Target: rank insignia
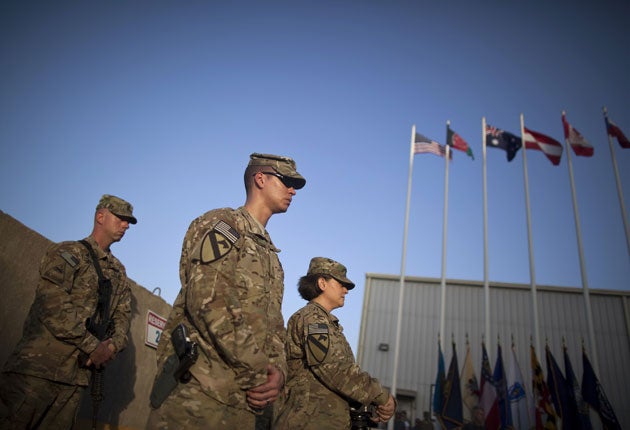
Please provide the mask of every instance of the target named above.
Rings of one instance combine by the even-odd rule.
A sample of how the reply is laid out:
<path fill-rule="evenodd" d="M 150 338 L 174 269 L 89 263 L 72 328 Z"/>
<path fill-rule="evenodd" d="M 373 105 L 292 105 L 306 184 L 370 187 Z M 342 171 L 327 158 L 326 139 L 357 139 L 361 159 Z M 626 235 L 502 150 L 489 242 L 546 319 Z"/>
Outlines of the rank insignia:
<path fill-rule="evenodd" d="M 221 220 L 215 225 L 213 229 L 206 234 L 202 240 L 201 246 L 200 261 L 205 264 L 213 262 L 228 254 L 232 248 L 234 243 L 240 238 L 240 234 L 228 224 Z"/>
<path fill-rule="evenodd" d="M 317 363 L 322 363 L 325 359 L 328 353 L 330 340 L 329 336 L 328 325 L 321 323 L 308 324 L 307 346 L 311 356 Z"/>

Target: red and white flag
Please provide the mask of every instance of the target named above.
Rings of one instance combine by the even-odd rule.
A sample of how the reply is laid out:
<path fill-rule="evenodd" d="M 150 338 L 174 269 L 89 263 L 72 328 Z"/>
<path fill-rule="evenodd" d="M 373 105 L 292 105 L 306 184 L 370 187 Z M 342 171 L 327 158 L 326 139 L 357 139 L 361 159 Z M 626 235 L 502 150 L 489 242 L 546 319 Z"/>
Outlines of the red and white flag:
<path fill-rule="evenodd" d="M 541 150 L 554 165 L 559 165 L 563 149 L 561 144 L 553 138 L 526 128 L 524 128 L 524 133 L 523 140 L 527 149 Z"/>
<path fill-rule="evenodd" d="M 576 156 L 582 156 L 589 157 L 593 156 L 594 150 L 593 146 L 589 144 L 581 134 L 575 128 L 570 125 L 566 119 L 565 112 L 562 112 L 562 120 L 565 138 L 572 148 Z"/>
<path fill-rule="evenodd" d="M 626 149 L 630 147 L 630 141 L 624 134 L 620 128 L 609 119 L 605 117 L 608 135 L 614 138 L 616 138 L 621 147 Z"/>

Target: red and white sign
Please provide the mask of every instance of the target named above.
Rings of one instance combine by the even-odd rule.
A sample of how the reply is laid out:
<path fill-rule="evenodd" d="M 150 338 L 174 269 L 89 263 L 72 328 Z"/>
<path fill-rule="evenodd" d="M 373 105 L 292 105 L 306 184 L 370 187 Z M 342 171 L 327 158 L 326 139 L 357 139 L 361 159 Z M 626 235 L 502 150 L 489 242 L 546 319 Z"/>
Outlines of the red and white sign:
<path fill-rule="evenodd" d="M 167 321 L 167 319 L 161 316 L 150 310 L 148 310 L 147 315 L 147 327 L 145 339 L 145 344 L 156 349 L 160 338 Z"/>

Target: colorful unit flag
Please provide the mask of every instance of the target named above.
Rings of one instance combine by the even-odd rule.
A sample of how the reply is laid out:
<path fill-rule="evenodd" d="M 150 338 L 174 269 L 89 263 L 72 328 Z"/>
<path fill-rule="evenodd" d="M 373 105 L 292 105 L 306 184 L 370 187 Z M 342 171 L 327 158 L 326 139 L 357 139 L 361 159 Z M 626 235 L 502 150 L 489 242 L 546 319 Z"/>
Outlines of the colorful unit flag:
<path fill-rule="evenodd" d="M 482 361 L 480 387 L 480 405 L 484 410 L 486 428 L 493 429 L 498 429 L 501 423 L 497 398 L 497 394 L 493 379 L 492 372 L 484 341 L 482 343 Z"/>
<path fill-rule="evenodd" d="M 471 420 L 471 413 L 473 408 L 479 404 L 479 390 L 478 381 L 474 371 L 474 367 L 470 350 L 470 345 L 466 341 L 466 354 L 460 377 L 461 375 L 461 388 L 463 407 L 463 418 L 468 421 Z"/>
<path fill-rule="evenodd" d="M 546 346 L 547 378 L 547 384 L 551 394 L 551 398 L 558 415 L 561 419 L 563 429 L 577 429 L 575 408 L 571 406 L 566 380 L 559 367 L 548 346 Z"/>
<path fill-rule="evenodd" d="M 443 354 L 441 348 L 440 342 L 438 339 L 438 370 L 436 378 L 434 395 L 433 400 L 433 410 L 436 415 L 440 415 L 443 408 L 443 404 L 445 377 L 445 366 Z"/>
<path fill-rule="evenodd" d="M 609 430 L 621 430 L 621 426 L 616 416 L 612 406 L 608 400 L 603 388 L 598 379 L 587 356 L 583 349 L 582 359 L 583 357 L 583 366 L 582 385 L 581 390 L 583 399 L 598 413 L 604 429 Z"/>
<path fill-rule="evenodd" d="M 621 147 L 626 149 L 630 147 L 630 141 L 624 134 L 620 128 L 616 125 L 606 116 L 605 117 L 607 131 L 608 135 L 614 138 L 616 138 Z"/>
<path fill-rule="evenodd" d="M 572 408 L 575 408 L 576 414 L 576 430 L 592 430 L 592 424 L 590 419 L 588 406 L 582 397 L 579 383 L 573 371 L 569 356 L 568 355 L 566 345 L 563 349 L 565 368 L 565 373 L 568 391 L 569 391 L 569 398 Z"/>
<path fill-rule="evenodd" d="M 557 430 L 557 416 L 552 404 L 548 387 L 545 381 L 542 368 L 537 358 L 534 347 L 530 345 L 530 354 L 532 373 L 532 383 L 535 413 L 535 420 L 536 430 Z"/>
<path fill-rule="evenodd" d="M 414 154 L 425 153 L 431 153 L 442 157 L 446 157 L 446 147 L 433 140 L 428 138 L 422 134 L 416 133 L 414 140 Z M 452 152 L 450 152 L 449 158 L 452 159 Z"/>
<path fill-rule="evenodd" d="M 563 149 L 561 144 L 553 138 L 526 128 L 524 128 L 524 137 L 525 145 L 527 149 L 541 150 L 554 165 L 559 165 Z"/>
<path fill-rule="evenodd" d="M 573 150 L 576 156 L 582 156 L 589 157 L 593 156 L 594 150 L 593 146 L 589 144 L 581 134 L 574 128 L 570 125 L 566 119 L 565 112 L 562 112 L 562 120 L 564 132 L 565 139 L 569 144 Z"/>
<path fill-rule="evenodd" d="M 530 399 L 526 390 L 523 376 L 517 360 L 515 348 L 512 343 L 510 360 L 507 373 L 507 393 L 511 411 L 512 420 L 515 429 L 530 429 Z"/>
<path fill-rule="evenodd" d="M 447 125 L 447 144 L 453 148 L 464 152 L 474 160 L 474 156 L 472 151 L 468 144 L 460 135 L 456 133 Z"/>
<path fill-rule="evenodd" d="M 444 395 L 444 400 L 442 412 L 440 419 L 443 429 L 450 430 L 460 428 L 463 424 L 462 402 L 460 386 L 460 380 L 457 356 L 455 344 L 456 343 L 452 342 L 453 354 L 445 382 L 443 393 Z"/>
<path fill-rule="evenodd" d="M 496 128 L 486 124 L 486 145 L 489 147 L 493 147 L 502 149 L 506 151 L 508 163 L 513 160 L 518 150 L 522 147 L 522 143 L 521 139 L 513 134 Z"/>
<path fill-rule="evenodd" d="M 501 424 L 501 429 L 508 429 L 512 428 L 512 420 L 510 404 L 508 397 L 507 382 L 502 356 L 502 349 L 499 343 L 497 350 L 497 357 L 493 377 L 497 393 L 499 413 Z"/>

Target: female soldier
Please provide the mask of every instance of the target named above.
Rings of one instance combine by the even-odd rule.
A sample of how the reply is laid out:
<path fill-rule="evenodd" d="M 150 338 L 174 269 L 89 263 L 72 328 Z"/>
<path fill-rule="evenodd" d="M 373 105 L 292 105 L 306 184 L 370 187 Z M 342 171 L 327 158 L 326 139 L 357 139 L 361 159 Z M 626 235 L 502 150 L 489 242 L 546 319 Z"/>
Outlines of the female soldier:
<path fill-rule="evenodd" d="M 298 292 L 309 303 L 292 315 L 287 326 L 287 353 L 288 375 L 286 385 L 288 397 L 277 422 L 277 428 L 281 430 L 292 430 L 327 429 L 336 430 L 351 429 L 350 406 L 375 405 L 375 415 L 371 418 L 376 422 L 386 422 L 394 414 L 396 406 L 395 400 L 381 384 L 358 366 L 338 320 L 331 311 L 344 305 L 345 295 L 356 285 L 346 277 L 346 266 L 328 258 L 316 257 L 311 260 L 307 274 L 299 279 Z"/>

